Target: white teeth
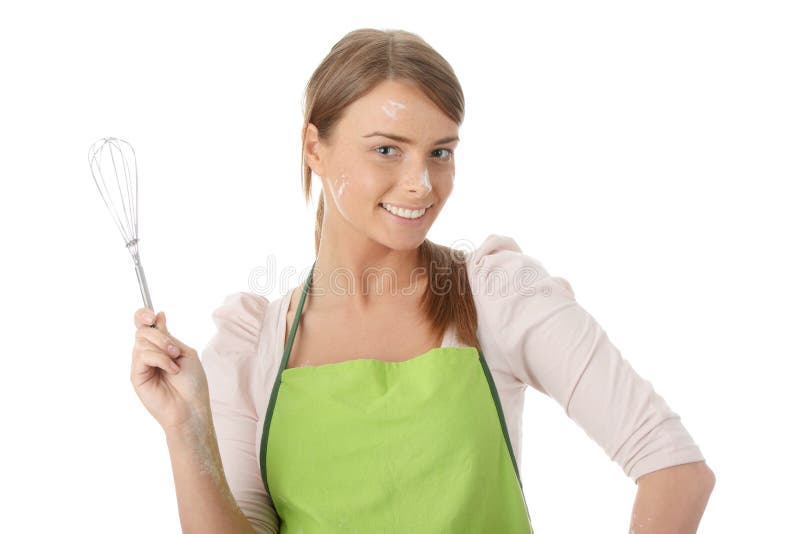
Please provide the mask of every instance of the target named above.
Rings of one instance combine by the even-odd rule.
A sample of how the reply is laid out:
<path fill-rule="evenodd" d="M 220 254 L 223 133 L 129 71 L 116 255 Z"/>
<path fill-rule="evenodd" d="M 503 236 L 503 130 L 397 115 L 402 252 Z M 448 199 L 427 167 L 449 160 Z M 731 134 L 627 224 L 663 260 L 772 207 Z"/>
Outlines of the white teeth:
<path fill-rule="evenodd" d="M 418 210 L 413 210 L 398 208 L 394 206 L 387 204 L 382 203 L 381 206 L 385 208 L 388 211 L 396 215 L 406 218 L 411 219 L 415 219 L 421 217 L 425 212 L 427 208 L 422 209 Z"/>

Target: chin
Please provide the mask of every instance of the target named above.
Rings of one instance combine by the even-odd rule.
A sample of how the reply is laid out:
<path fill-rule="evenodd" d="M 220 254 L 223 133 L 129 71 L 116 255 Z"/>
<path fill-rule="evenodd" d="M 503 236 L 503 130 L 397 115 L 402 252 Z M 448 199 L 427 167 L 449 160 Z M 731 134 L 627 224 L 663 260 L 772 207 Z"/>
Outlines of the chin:
<path fill-rule="evenodd" d="M 407 233 L 398 232 L 385 234 L 382 238 L 376 240 L 388 248 L 399 251 L 411 251 L 419 247 L 423 242 L 427 236 L 427 231 L 416 233 L 406 232 Z"/>

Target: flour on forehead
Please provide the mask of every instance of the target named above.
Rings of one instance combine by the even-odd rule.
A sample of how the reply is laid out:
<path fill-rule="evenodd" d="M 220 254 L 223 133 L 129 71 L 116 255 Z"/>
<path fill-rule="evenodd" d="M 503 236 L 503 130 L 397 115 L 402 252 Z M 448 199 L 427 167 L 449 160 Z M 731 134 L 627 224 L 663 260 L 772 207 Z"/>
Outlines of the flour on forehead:
<path fill-rule="evenodd" d="M 382 107 L 382 108 L 386 115 L 393 119 L 396 119 L 397 111 L 407 107 L 403 104 L 394 100 L 388 100 Z"/>

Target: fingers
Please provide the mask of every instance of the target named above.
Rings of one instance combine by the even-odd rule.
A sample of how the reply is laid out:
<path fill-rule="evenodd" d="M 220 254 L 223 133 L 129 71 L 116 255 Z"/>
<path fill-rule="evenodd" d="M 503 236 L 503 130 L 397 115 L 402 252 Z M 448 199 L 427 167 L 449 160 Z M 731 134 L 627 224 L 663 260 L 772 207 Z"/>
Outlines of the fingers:
<path fill-rule="evenodd" d="M 162 352 L 155 350 L 136 350 L 132 366 L 132 377 L 149 372 L 149 368 L 156 367 L 161 369 L 171 374 L 176 374 L 180 371 L 180 367 L 166 355 Z"/>
<path fill-rule="evenodd" d="M 165 333 L 168 333 L 166 326 L 166 318 L 164 312 L 160 312 L 157 314 L 152 310 L 148 308 L 139 308 L 134 315 L 134 323 L 137 329 L 141 328 L 143 326 L 148 326 L 152 328 L 160 330 Z"/>
<path fill-rule="evenodd" d="M 172 359 L 194 353 L 191 349 L 173 338 L 166 329 L 166 318 L 164 312 L 155 313 L 150 308 L 140 308 L 134 314 L 134 322 L 137 327 L 133 352 L 131 375 L 131 380 L 136 384 L 139 380 L 137 376 L 149 375 L 153 368 L 159 368 L 166 372 L 173 374 L 178 374 L 182 368 Z M 186 352 L 182 352 L 182 348 L 186 348 Z"/>
<path fill-rule="evenodd" d="M 146 308 L 140 308 L 135 312 L 134 317 L 134 324 L 137 329 L 143 326 L 150 326 L 155 319 L 155 314 L 152 309 Z"/>
<path fill-rule="evenodd" d="M 142 344 L 139 350 L 154 350 L 163 352 L 167 356 L 173 358 L 177 358 L 181 356 L 188 357 L 197 357 L 196 351 L 173 336 L 168 331 L 166 325 L 166 317 L 163 311 L 156 314 L 150 308 L 141 308 L 135 312 L 134 321 L 137 326 L 136 336 L 136 340 L 142 340 Z"/>
<path fill-rule="evenodd" d="M 180 340 L 167 332 L 166 334 L 174 345 L 178 347 L 181 355 L 189 357 L 196 357 L 197 355 L 195 350 L 189 346 L 184 343 Z"/>
<path fill-rule="evenodd" d="M 145 350 L 149 347 L 157 350 L 172 358 L 176 358 L 182 354 L 179 346 L 169 334 L 166 334 L 159 329 L 153 329 L 146 325 L 139 328 L 136 333 L 136 343 L 145 342 L 141 348 Z"/>

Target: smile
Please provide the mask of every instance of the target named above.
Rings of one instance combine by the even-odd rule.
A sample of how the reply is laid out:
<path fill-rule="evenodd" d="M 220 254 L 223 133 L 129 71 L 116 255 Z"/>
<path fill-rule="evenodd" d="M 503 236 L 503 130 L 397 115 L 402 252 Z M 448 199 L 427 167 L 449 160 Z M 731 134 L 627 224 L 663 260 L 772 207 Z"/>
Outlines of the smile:
<path fill-rule="evenodd" d="M 399 208 L 390 204 L 383 203 L 379 204 L 385 209 L 391 213 L 398 216 L 408 219 L 416 219 L 422 217 L 428 208 L 425 208 L 414 210 Z"/>

